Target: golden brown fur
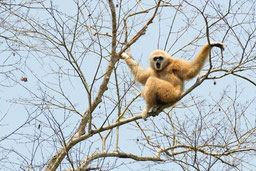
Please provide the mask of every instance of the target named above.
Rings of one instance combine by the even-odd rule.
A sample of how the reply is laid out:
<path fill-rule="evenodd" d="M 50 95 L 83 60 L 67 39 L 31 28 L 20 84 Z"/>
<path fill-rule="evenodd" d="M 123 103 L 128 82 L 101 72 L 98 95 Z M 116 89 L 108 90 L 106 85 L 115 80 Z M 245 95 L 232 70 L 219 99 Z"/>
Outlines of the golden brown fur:
<path fill-rule="evenodd" d="M 194 78 L 199 73 L 203 66 L 207 58 L 212 47 L 216 46 L 223 49 L 224 45 L 219 42 L 211 42 L 211 44 L 204 45 L 202 49 L 198 54 L 192 62 L 179 59 L 175 59 L 166 52 L 161 50 L 156 50 L 151 53 L 149 57 L 150 67 L 146 69 L 143 68 L 129 56 L 123 52 L 122 56 L 125 60 L 127 64 L 130 68 L 137 81 L 141 83 L 145 86 L 142 91 L 142 95 L 146 102 L 147 106 L 142 112 L 142 118 L 146 119 L 148 111 L 154 108 L 160 104 L 164 104 L 176 101 L 180 97 L 184 87 L 184 80 L 188 80 Z"/>

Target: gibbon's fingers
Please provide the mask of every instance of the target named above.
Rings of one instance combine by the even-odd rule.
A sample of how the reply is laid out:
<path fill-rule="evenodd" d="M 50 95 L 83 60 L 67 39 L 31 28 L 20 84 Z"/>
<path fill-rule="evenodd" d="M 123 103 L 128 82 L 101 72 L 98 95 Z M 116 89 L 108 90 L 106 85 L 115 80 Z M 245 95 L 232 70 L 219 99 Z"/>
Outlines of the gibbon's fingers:
<path fill-rule="evenodd" d="M 122 53 L 121 56 L 122 60 L 123 59 L 131 58 L 125 53 Z"/>
<path fill-rule="evenodd" d="M 126 51 L 129 57 L 133 57 L 132 56 L 131 52 L 130 47 L 129 48 L 128 47 Z"/>
<path fill-rule="evenodd" d="M 211 47 L 215 47 L 214 46 L 221 48 L 223 51 L 225 47 L 223 43 L 219 42 L 212 42 L 210 43 Z"/>

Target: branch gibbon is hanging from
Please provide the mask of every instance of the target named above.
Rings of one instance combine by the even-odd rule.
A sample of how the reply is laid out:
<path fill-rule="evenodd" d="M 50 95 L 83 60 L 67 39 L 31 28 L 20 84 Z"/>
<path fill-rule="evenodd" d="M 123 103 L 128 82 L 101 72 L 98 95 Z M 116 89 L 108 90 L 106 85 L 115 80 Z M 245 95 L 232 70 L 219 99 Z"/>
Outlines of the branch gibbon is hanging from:
<path fill-rule="evenodd" d="M 143 119 L 146 120 L 149 111 L 157 108 L 161 104 L 166 104 L 177 101 L 181 95 L 184 87 L 184 80 L 189 80 L 197 76 L 201 69 L 202 69 L 212 47 L 216 47 L 224 49 L 224 44 L 220 42 L 212 42 L 209 44 L 205 44 L 202 49 L 192 61 L 188 61 L 174 58 L 166 52 L 161 50 L 156 50 L 152 52 L 149 56 L 150 67 L 146 69 L 142 67 L 130 56 L 125 53 L 122 54 L 122 58 L 124 59 L 131 70 L 136 80 L 145 86 L 142 90 L 142 95 L 145 100 L 146 104 L 146 108 L 141 113 Z"/>

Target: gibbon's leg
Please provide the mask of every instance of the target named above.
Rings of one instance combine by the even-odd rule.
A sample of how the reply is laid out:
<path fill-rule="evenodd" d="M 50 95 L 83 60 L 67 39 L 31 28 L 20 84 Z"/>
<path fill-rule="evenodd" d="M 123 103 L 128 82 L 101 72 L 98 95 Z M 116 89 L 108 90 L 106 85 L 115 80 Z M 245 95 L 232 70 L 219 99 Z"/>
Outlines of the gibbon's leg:
<path fill-rule="evenodd" d="M 142 111 L 141 115 L 144 120 L 146 120 L 147 116 L 148 113 L 151 108 L 157 104 L 156 101 L 156 93 L 153 91 L 154 87 L 154 86 L 151 80 L 152 80 L 153 77 L 149 77 L 146 83 L 144 88 L 142 90 L 142 95 L 146 103 L 146 108 Z"/>
<path fill-rule="evenodd" d="M 143 110 L 141 114 L 143 119 L 145 120 L 147 118 L 147 114 L 151 108 L 153 108 L 157 106 L 159 102 L 162 103 L 169 103 L 178 100 L 181 94 L 181 88 L 179 87 L 175 87 L 170 83 L 166 81 L 159 79 L 156 77 L 150 76 L 152 77 L 149 77 L 142 91 L 142 95 L 147 105 L 145 109 Z"/>

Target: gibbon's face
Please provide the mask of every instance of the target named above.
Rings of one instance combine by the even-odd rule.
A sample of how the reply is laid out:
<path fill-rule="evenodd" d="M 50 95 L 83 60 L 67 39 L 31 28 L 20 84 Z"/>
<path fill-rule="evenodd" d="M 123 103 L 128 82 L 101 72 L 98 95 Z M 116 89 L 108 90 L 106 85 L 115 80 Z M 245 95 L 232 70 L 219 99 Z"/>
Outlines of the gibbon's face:
<path fill-rule="evenodd" d="M 160 56 L 155 56 L 154 58 L 153 56 L 153 61 L 155 69 L 158 70 L 162 70 L 163 66 L 163 63 L 164 57 Z"/>
<path fill-rule="evenodd" d="M 169 56 L 165 51 L 157 50 L 155 51 L 150 55 L 149 60 L 150 58 L 150 62 L 151 68 L 152 68 L 157 71 L 161 71 L 162 70 L 167 66 L 168 62 L 168 60 L 167 60 Z"/>

